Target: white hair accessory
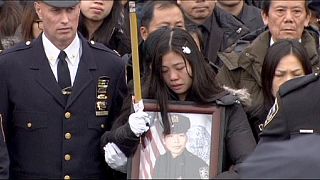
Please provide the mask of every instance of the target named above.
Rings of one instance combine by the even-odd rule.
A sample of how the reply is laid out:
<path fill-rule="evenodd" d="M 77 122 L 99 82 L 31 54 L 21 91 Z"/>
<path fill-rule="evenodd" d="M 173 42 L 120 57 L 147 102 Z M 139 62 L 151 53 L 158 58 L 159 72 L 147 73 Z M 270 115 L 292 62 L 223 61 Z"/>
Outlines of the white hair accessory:
<path fill-rule="evenodd" d="M 183 46 L 182 49 L 183 49 L 183 53 L 188 54 L 192 53 L 191 52 L 190 48 L 186 46 Z"/>

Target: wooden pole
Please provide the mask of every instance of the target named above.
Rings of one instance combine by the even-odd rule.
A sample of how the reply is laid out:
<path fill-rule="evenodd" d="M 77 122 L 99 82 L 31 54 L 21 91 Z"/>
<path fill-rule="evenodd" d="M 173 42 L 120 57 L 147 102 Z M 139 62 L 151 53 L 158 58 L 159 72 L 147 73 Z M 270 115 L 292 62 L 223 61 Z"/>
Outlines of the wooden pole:
<path fill-rule="evenodd" d="M 132 59 L 133 73 L 134 93 L 135 99 L 135 103 L 138 103 L 142 98 L 141 88 L 140 73 L 140 69 L 139 65 L 140 65 L 139 61 L 138 38 L 137 14 L 136 13 L 135 1 L 129 1 L 130 22 L 131 45 L 132 53 Z"/>

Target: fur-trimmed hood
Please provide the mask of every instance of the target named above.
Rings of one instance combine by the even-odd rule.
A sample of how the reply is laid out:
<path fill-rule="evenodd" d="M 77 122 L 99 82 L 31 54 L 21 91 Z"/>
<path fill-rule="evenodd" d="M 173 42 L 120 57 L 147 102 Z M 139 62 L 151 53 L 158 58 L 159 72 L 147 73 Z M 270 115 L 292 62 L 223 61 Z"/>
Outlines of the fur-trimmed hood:
<path fill-rule="evenodd" d="M 244 89 L 233 89 L 229 87 L 225 86 L 223 86 L 223 89 L 230 93 L 231 95 L 235 96 L 237 100 L 238 100 L 245 106 L 250 106 L 252 102 L 252 100 L 249 93 L 247 89 L 243 88 Z"/>

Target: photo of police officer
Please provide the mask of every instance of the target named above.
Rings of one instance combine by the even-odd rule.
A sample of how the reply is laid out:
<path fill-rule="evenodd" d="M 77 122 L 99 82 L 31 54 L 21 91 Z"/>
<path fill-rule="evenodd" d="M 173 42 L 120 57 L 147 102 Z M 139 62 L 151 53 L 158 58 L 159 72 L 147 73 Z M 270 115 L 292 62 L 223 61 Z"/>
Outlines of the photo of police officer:
<path fill-rule="evenodd" d="M 171 114 L 171 129 L 170 134 L 163 135 L 163 143 L 166 149 L 166 153 L 159 156 L 156 160 L 154 170 L 154 174 L 153 178 L 170 179 L 183 179 L 187 178 L 200 179 L 208 179 L 209 175 L 208 169 L 208 165 L 202 159 L 188 151 L 186 147 L 188 140 L 187 132 L 190 127 L 190 122 L 189 118 L 183 115 L 179 114 Z"/>

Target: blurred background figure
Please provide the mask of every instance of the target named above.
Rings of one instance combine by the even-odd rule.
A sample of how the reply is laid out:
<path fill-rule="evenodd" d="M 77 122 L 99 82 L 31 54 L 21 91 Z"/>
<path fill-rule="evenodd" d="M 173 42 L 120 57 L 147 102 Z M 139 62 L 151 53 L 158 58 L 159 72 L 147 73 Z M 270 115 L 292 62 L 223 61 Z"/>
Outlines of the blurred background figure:
<path fill-rule="evenodd" d="M 10 1 L 0 0 L 0 51 L 6 49 L 13 46 L 14 45 L 19 42 L 19 38 L 15 36 L 15 32 L 21 21 L 21 15 L 22 9 L 20 5 L 19 1 Z"/>
<path fill-rule="evenodd" d="M 318 41 L 320 39 L 319 34 L 320 36 L 320 1 L 318 0 L 309 0 L 308 6 L 311 12 L 310 26 L 315 30 L 319 38 L 318 37 Z"/>
<path fill-rule="evenodd" d="M 42 19 L 41 21 L 36 13 L 34 6 L 33 1 L 27 1 L 25 5 L 22 13 L 23 15 L 21 19 L 21 24 L 18 28 L 16 32 L 16 36 L 19 36 L 21 41 L 29 41 L 36 38 L 42 33 L 43 29 Z"/>
<path fill-rule="evenodd" d="M 249 5 L 248 5 L 243 1 L 245 0 L 218 0 L 217 2 L 217 6 L 236 17 L 243 22 L 246 27 L 249 28 L 250 32 L 254 31 L 260 28 L 264 27 L 264 25 L 261 14 L 261 10 L 259 8 Z"/>
<path fill-rule="evenodd" d="M 94 0 L 92 1 L 82 0 L 80 4 L 81 12 L 78 30 L 80 31 L 85 38 L 98 42 L 102 43 L 111 49 L 117 51 L 121 55 L 131 52 L 130 40 L 126 33 L 127 29 L 125 29 L 123 5 L 122 6 L 121 1 L 106 0 Z"/>

